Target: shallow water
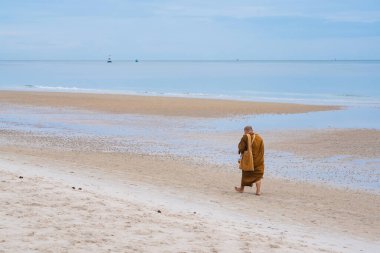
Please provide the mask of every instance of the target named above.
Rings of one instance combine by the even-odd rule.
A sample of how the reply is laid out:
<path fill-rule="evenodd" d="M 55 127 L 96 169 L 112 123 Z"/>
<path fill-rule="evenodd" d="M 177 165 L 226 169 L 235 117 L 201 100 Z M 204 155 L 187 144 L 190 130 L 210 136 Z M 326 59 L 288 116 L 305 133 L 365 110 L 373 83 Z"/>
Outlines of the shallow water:
<path fill-rule="evenodd" d="M 137 153 L 165 155 L 173 155 L 188 158 L 196 158 L 199 162 L 215 163 L 228 170 L 236 170 L 238 155 L 236 146 L 241 134 L 241 127 L 252 122 L 258 132 L 281 131 L 288 129 L 362 128 L 370 128 L 379 129 L 380 125 L 378 116 L 380 109 L 376 108 L 354 107 L 339 111 L 286 115 L 263 115 L 217 119 L 155 116 L 98 113 L 94 112 L 42 107 L 29 107 L 0 104 L 2 108 L 0 112 L 0 129 L 25 131 L 37 134 L 59 136 L 65 138 L 82 137 L 97 140 L 101 140 L 100 151 L 130 152 Z M 341 157 L 333 157 L 329 159 L 309 160 L 291 154 L 269 150 L 266 155 L 266 175 L 304 181 L 317 182 L 323 182 L 336 186 L 380 191 L 380 159 L 346 160 Z M 89 146 L 90 151 L 96 147 Z"/>

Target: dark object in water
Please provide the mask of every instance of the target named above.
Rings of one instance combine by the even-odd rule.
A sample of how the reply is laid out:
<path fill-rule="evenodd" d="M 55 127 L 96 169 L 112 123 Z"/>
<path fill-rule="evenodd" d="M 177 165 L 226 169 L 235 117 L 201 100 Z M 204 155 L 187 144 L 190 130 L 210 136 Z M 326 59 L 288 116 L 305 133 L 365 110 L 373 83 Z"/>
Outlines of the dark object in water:
<path fill-rule="evenodd" d="M 138 62 L 140 61 L 137 59 L 135 59 L 136 64 Z"/>
<path fill-rule="evenodd" d="M 159 210 L 156 211 L 159 213 L 161 213 L 161 211 Z"/>
<path fill-rule="evenodd" d="M 75 187 L 74 186 L 71 188 L 75 190 Z"/>
<path fill-rule="evenodd" d="M 23 176 L 19 176 L 20 179 L 23 179 Z"/>
<path fill-rule="evenodd" d="M 79 188 L 77 189 L 82 190 L 82 188 Z"/>

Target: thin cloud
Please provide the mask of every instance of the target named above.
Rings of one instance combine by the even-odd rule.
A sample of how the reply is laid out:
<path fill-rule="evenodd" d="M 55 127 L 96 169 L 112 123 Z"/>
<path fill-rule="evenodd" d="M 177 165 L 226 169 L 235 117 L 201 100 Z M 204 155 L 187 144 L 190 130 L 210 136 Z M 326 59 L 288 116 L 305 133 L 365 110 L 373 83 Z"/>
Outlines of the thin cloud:
<path fill-rule="evenodd" d="M 318 19 L 333 22 L 368 23 L 380 22 L 380 11 L 373 11 L 369 10 L 365 11 L 338 11 L 314 10 L 311 8 L 300 5 L 290 5 L 286 8 L 274 4 L 268 5 L 241 4 L 237 3 L 224 5 L 206 4 L 199 3 L 199 4 L 188 5 L 184 4 L 157 5 L 153 7 L 152 14 L 159 16 L 182 18 L 202 18 L 206 19 L 221 18 L 242 19 L 261 18 L 301 18 Z"/>
<path fill-rule="evenodd" d="M 192 17 L 209 18 L 222 17 L 240 19 L 252 18 L 261 17 L 283 17 L 300 16 L 303 14 L 299 12 L 279 10 L 273 7 L 267 6 L 242 5 L 226 6 L 216 6 L 204 5 L 200 6 L 172 5 L 167 6 L 158 6 L 154 12 L 157 15 L 165 16 L 170 17 L 170 16 L 177 17 Z"/>
<path fill-rule="evenodd" d="M 326 20 L 336 22 L 342 22 L 363 23 L 373 23 L 380 22 L 380 11 L 357 11 L 355 12 L 343 12 L 331 14 L 324 17 Z"/>

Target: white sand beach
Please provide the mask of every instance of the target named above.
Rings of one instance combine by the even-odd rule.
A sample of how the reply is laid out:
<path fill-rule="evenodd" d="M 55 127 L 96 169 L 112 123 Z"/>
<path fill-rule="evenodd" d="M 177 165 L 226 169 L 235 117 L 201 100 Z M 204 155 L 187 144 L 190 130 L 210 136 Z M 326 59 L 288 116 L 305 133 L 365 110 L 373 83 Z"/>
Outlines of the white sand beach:
<path fill-rule="evenodd" d="M 318 186 L 266 179 L 264 195 L 259 198 L 253 195 L 253 191 L 242 196 L 232 191 L 232 182 L 239 182 L 239 173 L 214 173 L 218 168 L 204 168 L 171 159 L 108 154 L 45 154 L 43 158 L 31 151 L 22 155 L 18 149 L 19 154 L 1 151 L 1 189 L 4 206 L 1 211 L 1 235 L 3 252 L 51 252 L 86 252 L 90 249 L 98 251 L 127 252 L 139 251 L 180 252 L 229 252 L 233 251 L 248 252 L 266 252 L 275 250 L 282 252 L 374 252 L 379 245 L 377 239 L 379 234 L 378 223 L 379 196 L 375 195 L 324 188 Z"/>

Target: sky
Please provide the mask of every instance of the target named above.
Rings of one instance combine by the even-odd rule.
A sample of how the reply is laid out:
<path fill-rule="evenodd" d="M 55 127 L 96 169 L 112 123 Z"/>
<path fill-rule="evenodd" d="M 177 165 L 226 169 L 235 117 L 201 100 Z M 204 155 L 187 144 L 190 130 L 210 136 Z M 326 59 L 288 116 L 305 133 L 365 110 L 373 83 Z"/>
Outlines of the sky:
<path fill-rule="evenodd" d="M 244 60 L 269 60 L 380 59 L 380 0 L 374 0 L 207 0 L 38 0 L 0 0 L 0 60 L 36 60 L 40 59 L 61 60 L 89 60 L 104 59 L 110 54 L 114 60 L 121 59 L 183 60 L 188 59 L 211 60 L 239 59 Z"/>

